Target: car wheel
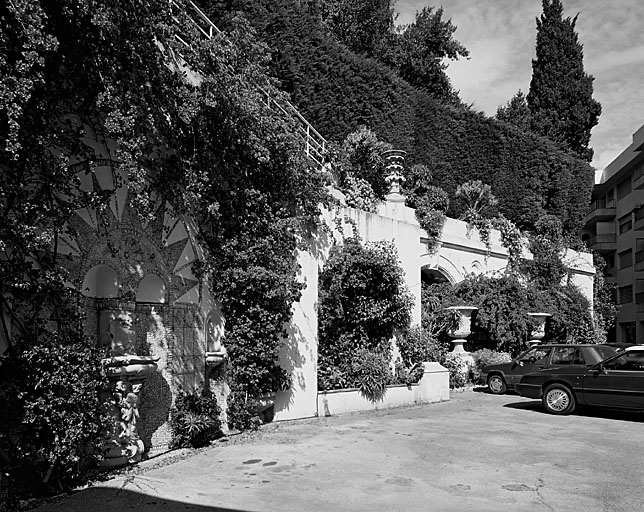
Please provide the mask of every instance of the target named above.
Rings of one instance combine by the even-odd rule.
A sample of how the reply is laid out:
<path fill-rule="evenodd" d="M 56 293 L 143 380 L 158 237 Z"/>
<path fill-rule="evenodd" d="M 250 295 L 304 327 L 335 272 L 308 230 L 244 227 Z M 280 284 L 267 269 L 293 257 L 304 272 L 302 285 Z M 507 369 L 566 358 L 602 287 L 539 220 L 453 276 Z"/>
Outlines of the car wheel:
<path fill-rule="evenodd" d="M 492 394 L 502 394 L 506 392 L 507 388 L 506 384 L 503 378 L 499 375 L 493 375 L 487 379 L 487 383 L 489 390 Z"/>
<path fill-rule="evenodd" d="M 575 409 L 576 403 L 574 395 L 570 389 L 566 386 L 561 384 L 552 384 L 545 389 L 542 399 L 543 404 L 548 413 L 559 415 L 564 415 L 572 413 Z"/>

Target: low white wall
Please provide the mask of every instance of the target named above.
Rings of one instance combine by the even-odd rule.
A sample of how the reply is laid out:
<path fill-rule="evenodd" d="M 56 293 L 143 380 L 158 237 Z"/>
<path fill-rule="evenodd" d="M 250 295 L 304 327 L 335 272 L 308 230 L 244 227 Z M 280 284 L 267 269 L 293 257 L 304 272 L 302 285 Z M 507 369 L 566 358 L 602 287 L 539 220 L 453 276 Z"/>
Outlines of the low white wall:
<path fill-rule="evenodd" d="M 382 399 L 374 402 L 366 399 L 358 389 L 328 391 L 318 393 L 317 403 L 318 411 L 318 416 L 329 416 L 354 412 L 384 409 L 404 406 L 438 402 L 449 400 L 449 371 L 437 362 L 425 362 L 424 367 L 424 373 L 419 383 L 409 386 L 403 385 L 389 386 Z"/>

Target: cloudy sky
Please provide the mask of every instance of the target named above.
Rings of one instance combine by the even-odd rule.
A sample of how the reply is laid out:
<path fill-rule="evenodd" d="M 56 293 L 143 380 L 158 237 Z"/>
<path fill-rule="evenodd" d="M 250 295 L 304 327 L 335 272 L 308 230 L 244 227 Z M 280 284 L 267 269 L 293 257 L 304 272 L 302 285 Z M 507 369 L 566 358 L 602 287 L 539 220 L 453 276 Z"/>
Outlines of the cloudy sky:
<path fill-rule="evenodd" d="M 492 116 L 499 105 L 504 104 L 520 89 L 527 94 L 530 83 L 536 35 L 536 19 L 542 12 L 542 0 L 397 0 L 394 7 L 399 14 L 397 23 L 409 23 L 415 19 L 415 13 L 425 6 L 444 6 L 444 19 L 451 19 L 456 28 L 455 37 L 470 51 L 470 59 L 450 63 L 448 73 L 464 102 L 474 104 L 474 108 Z M 592 131 L 591 145 L 595 152 L 593 165 L 601 170 L 632 142 L 632 135 L 644 122 L 644 10 L 639 0 L 563 0 L 564 15 L 573 17 L 579 12 L 576 29 L 584 49 L 584 71 L 594 76 L 594 98 L 602 104 L 602 113 L 599 123 Z"/>

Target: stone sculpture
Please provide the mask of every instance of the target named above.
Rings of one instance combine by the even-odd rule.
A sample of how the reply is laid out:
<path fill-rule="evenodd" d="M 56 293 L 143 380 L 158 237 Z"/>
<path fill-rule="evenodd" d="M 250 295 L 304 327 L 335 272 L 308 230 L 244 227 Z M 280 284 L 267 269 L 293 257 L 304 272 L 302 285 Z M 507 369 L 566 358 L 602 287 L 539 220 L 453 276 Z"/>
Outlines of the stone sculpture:
<path fill-rule="evenodd" d="M 135 353 L 135 334 L 133 313 L 120 311 L 108 325 L 108 333 L 111 339 L 110 358 L 103 360 L 104 369 L 113 386 L 110 409 L 111 423 L 107 431 L 103 449 L 103 458 L 99 464 L 104 467 L 123 465 L 140 461 L 145 448 L 136 430 L 139 414 L 139 396 L 145 380 L 156 370 L 158 357 L 140 356 Z"/>

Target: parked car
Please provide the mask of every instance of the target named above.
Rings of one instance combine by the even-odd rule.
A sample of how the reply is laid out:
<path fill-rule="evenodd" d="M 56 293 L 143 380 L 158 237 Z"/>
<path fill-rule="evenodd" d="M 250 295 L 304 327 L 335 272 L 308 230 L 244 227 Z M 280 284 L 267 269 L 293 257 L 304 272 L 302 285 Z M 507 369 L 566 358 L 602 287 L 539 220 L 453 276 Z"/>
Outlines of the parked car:
<path fill-rule="evenodd" d="M 543 405 L 549 413 L 560 415 L 572 413 L 577 405 L 585 405 L 611 408 L 644 410 L 644 344 L 628 347 L 603 361 L 585 366 L 560 366 L 526 374 L 514 388 L 522 396 L 535 399 L 542 399 Z"/>
<path fill-rule="evenodd" d="M 510 362 L 490 364 L 483 367 L 482 372 L 490 392 L 494 394 L 503 394 L 509 389 L 513 389 L 525 374 L 544 369 L 561 366 L 579 365 L 584 366 L 597 363 L 615 354 L 620 350 L 619 346 L 604 344 L 585 345 L 571 344 L 544 344 L 534 346 L 524 352 Z"/>

